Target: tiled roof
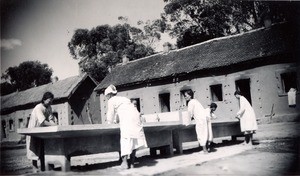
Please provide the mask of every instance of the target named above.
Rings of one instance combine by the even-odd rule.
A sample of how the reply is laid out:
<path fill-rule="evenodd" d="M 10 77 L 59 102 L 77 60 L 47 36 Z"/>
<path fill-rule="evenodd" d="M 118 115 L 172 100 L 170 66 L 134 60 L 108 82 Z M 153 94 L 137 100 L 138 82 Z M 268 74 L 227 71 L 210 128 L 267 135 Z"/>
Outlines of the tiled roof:
<path fill-rule="evenodd" d="M 53 92 L 54 96 L 54 101 L 56 101 L 65 98 L 69 98 L 80 84 L 89 77 L 90 78 L 87 74 L 83 74 L 85 75 L 71 77 L 52 83 L 36 87 L 19 92 L 17 92 L 7 95 L 1 97 L 1 112 L 5 111 L 11 108 L 24 105 L 33 104 L 40 102 L 44 93 L 47 91 Z M 95 82 L 95 86 L 97 85 Z"/>
<path fill-rule="evenodd" d="M 291 40 L 294 36 L 294 33 L 290 32 L 288 27 L 285 23 L 275 25 L 267 29 L 263 28 L 255 30 L 242 34 L 226 37 L 214 39 L 198 44 L 166 53 L 161 53 L 132 61 L 124 65 L 117 65 L 102 81 L 94 90 L 99 91 L 105 89 L 108 85 L 113 84 L 116 86 L 122 86 L 126 87 L 126 85 L 144 82 L 184 73 L 184 74 L 188 74 L 192 72 L 230 66 L 236 64 L 259 59 L 266 59 L 266 57 L 284 53 L 290 52 L 292 47 Z"/>

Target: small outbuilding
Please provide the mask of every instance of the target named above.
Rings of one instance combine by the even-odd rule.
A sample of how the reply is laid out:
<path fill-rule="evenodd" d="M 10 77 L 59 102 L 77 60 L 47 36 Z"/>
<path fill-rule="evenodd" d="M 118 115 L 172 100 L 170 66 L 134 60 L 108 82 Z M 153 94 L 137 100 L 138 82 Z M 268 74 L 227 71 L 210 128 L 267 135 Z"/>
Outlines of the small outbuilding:
<path fill-rule="evenodd" d="M 17 92 L 1 97 L 1 141 L 17 141 L 21 139 L 21 136 L 17 133 L 17 129 L 26 127 L 32 111 L 36 104 L 40 103 L 43 95 L 47 90 L 54 94 L 54 98 L 52 106 L 53 114 L 57 117 L 59 125 L 91 124 L 101 123 L 100 112 L 99 98 L 93 90 L 97 86 L 97 82 L 92 79 L 88 74 L 78 76 L 70 77 L 59 81 L 36 87 L 19 92 Z"/>

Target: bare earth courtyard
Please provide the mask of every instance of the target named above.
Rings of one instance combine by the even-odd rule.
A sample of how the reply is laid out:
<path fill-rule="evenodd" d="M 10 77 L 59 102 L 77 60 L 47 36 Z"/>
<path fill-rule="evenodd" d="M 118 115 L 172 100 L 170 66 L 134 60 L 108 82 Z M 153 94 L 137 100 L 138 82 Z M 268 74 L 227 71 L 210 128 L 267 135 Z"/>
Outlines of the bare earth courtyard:
<path fill-rule="evenodd" d="M 215 150 L 207 155 L 199 154 L 199 150 L 196 142 L 186 143 L 184 146 L 184 153 L 181 155 L 175 155 L 172 157 L 150 157 L 148 149 L 139 150 L 137 154 L 138 160 L 135 169 L 123 170 L 119 170 L 118 153 L 109 153 L 105 154 L 75 157 L 71 159 L 72 168 L 70 172 L 65 173 L 54 171 L 39 173 L 35 174 L 31 173 L 30 163 L 26 157 L 26 151 L 24 147 L 9 147 L 1 146 L 1 175 L 201 175 L 205 174 L 212 175 L 225 175 L 227 174 L 234 175 L 300 175 L 299 153 L 300 149 L 300 122 L 283 122 L 281 123 L 264 124 L 259 125 L 259 129 L 254 137 L 256 142 L 254 146 L 247 146 L 241 145 L 242 137 L 235 141 L 230 141 L 230 138 L 215 139 Z"/>

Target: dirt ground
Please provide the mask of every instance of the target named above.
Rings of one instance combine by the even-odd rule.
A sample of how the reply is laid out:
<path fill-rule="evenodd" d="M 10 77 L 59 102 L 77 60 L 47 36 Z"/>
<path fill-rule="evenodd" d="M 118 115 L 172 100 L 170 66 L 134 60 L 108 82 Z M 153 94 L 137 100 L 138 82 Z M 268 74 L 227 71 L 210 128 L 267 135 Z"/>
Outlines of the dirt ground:
<path fill-rule="evenodd" d="M 279 139 L 275 141 L 265 141 L 254 147 L 254 148 L 233 156 L 200 163 L 193 165 L 165 172 L 159 175 L 229 175 L 265 175 L 263 176 L 272 175 L 300 175 L 299 154 L 298 156 L 299 148 L 299 141 L 296 140 L 286 139 L 281 140 Z"/>
<path fill-rule="evenodd" d="M 25 148 L 1 148 L 1 175 L 93 175 L 205 175 L 270 175 L 300 175 L 300 154 L 300 122 L 285 122 L 283 123 L 276 123 L 259 125 L 259 129 L 255 137 L 255 145 L 251 146 L 241 146 L 242 138 L 238 138 L 237 142 L 229 141 L 230 138 L 220 139 L 214 139 L 215 145 L 215 151 L 205 155 L 199 153 L 199 148 L 197 148 L 197 143 L 190 143 L 185 145 L 185 149 L 183 154 L 165 158 L 160 156 L 154 157 L 150 157 L 147 149 L 138 152 L 138 162 L 135 168 L 127 170 L 119 170 L 118 154 L 110 154 L 93 156 L 71 159 L 72 167 L 70 172 L 64 173 L 53 171 L 45 172 L 36 174 L 32 174 L 30 164 L 26 157 L 26 152 Z"/>

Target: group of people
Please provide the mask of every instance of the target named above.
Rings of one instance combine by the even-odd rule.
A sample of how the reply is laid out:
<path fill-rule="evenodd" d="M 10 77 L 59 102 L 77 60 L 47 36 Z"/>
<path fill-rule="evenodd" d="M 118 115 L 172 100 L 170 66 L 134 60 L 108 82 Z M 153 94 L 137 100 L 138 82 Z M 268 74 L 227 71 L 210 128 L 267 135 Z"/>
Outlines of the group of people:
<path fill-rule="evenodd" d="M 191 89 L 184 92 L 184 96 L 188 104 L 188 109 L 189 119 L 194 118 L 196 123 L 195 127 L 198 141 L 202 149 L 201 153 L 208 154 L 211 149 L 211 143 L 213 139 L 212 127 L 211 120 L 216 118 L 214 112 L 217 108 L 217 105 L 215 103 L 211 103 L 209 108 L 204 109 L 200 102 L 194 98 L 194 93 Z M 244 133 L 245 137 L 243 144 L 253 144 L 252 137 L 253 139 L 253 134 L 257 130 L 257 126 L 256 117 L 253 109 L 251 105 L 245 97 L 241 95 L 241 91 L 236 91 L 234 94 L 239 101 L 239 110 L 236 115 L 236 118 L 240 121 L 240 125 L 241 131 Z"/>
<path fill-rule="evenodd" d="M 147 146 L 145 135 L 143 128 L 141 116 L 137 108 L 131 100 L 122 96 L 117 96 L 117 88 L 113 85 L 111 85 L 106 88 L 104 93 L 108 100 L 107 119 L 107 124 L 120 123 L 120 155 L 122 160 L 121 167 L 123 169 L 133 168 L 136 156 L 136 150 Z M 210 145 L 213 139 L 211 120 L 215 118 L 214 112 L 217 108 L 217 104 L 211 103 L 209 108 L 204 109 L 200 102 L 194 98 L 194 93 L 191 89 L 184 92 L 184 96 L 188 104 L 188 110 L 189 118 L 194 118 L 196 123 L 196 132 L 198 141 L 203 150 L 200 152 L 207 153 L 210 151 L 211 147 Z M 57 125 L 57 122 L 55 118 L 52 114 L 51 106 L 54 96 L 51 92 L 47 92 L 43 95 L 41 103 L 35 106 L 30 117 L 28 128 Z M 245 135 L 245 143 L 249 143 L 252 142 L 252 136 L 257 128 L 256 118 L 253 109 L 248 101 L 244 98 L 238 90 L 234 94 L 240 103 L 240 108 L 236 116 L 240 121 L 241 130 Z M 27 154 L 28 159 L 32 160 L 33 170 L 39 170 L 38 161 L 42 155 L 41 151 L 42 141 L 38 139 L 26 136 Z"/>

